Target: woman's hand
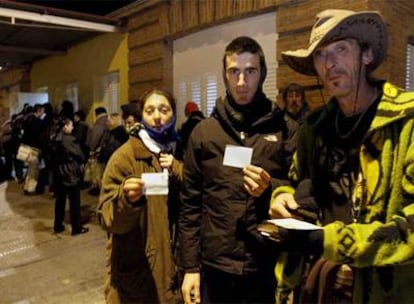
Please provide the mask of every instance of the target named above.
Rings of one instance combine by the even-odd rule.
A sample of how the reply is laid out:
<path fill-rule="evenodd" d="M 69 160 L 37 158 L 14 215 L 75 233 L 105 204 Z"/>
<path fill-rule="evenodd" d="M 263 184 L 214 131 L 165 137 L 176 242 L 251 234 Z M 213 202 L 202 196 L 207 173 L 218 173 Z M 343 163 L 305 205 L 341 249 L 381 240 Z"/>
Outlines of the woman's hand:
<path fill-rule="evenodd" d="M 143 193 L 144 185 L 143 181 L 139 178 L 133 177 L 129 177 L 131 178 L 126 179 L 123 186 L 123 190 L 126 198 L 127 198 L 129 202 L 134 203 L 136 202 L 142 197 Z"/>
<path fill-rule="evenodd" d="M 159 159 L 160 165 L 163 169 L 167 169 L 170 173 L 172 169 L 173 160 L 174 162 L 174 157 L 172 154 L 162 153 L 161 152 Z"/>

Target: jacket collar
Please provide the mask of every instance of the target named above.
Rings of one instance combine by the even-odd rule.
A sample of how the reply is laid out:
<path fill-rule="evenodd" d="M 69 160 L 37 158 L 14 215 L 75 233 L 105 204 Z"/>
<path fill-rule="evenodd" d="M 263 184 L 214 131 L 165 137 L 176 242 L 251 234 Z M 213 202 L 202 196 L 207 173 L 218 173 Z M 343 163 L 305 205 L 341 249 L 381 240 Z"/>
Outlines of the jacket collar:
<path fill-rule="evenodd" d="M 400 88 L 390 83 L 386 82 L 383 84 L 382 91 L 383 93 L 377 109 L 377 111 L 373 121 L 370 127 L 370 131 L 372 131 L 399 120 L 414 115 L 414 92 L 407 92 Z"/>
<path fill-rule="evenodd" d="M 138 160 L 148 159 L 152 157 L 153 155 L 145 146 L 141 140 L 141 139 L 138 138 L 133 136 L 130 136 L 129 141 L 132 147 L 134 155 L 134 158 Z"/>

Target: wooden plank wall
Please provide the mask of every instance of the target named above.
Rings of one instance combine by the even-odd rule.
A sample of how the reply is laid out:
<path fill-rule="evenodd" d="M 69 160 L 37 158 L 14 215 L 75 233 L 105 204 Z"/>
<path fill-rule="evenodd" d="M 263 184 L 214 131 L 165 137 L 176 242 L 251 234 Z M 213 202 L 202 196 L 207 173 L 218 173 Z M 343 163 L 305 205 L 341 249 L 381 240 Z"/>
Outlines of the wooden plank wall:
<path fill-rule="evenodd" d="M 277 72 L 277 81 L 280 92 L 289 82 L 297 82 L 308 87 L 307 98 L 311 108 L 317 107 L 323 104 L 320 92 L 316 89 L 317 83 L 316 77 L 312 77 L 304 76 L 294 72 L 285 64 L 281 60 L 281 52 L 285 50 L 289 50 L 307 47 L 312 24 L 317 13 L 325 9 L 338 8 L 360 11 L 367 10 L 377 10 L 381 12 L 388 26 L 389 39 L 388 54 L 386 59 L 382 65 L 375 71 L 374 76 L 378 78 L 385 79 L 394 83 L 401 87 L 405 86 L 406 49 L 409 38 L 414 36 L 414 2 L 409 0 L 392 1 L 386 0 L 333 0 L 329 1 L 319 0 L 306 0 L 304 1 L 291 1 L 286 5 L 278 7 L 277 14 L 277 30 L 279 34 L 279 39 L 277 42 L 277 57 L 279 61 L 279 68 Z M 326 101 L 329 96 L 325 96 Z"/>
<path fill-rule="evenodd" d="M 404 86 L 405 73 L 406 45 L 409 37 L 414 38 L 414 1 L 406 0 L 393 1 L 385 0 L 234 0 L 158 0 L 155 5 L 147 7 L 141 11 L 135 13 L 128 17 L 130 78 L 130 99 L 136 99 L 147 89 L 156 86 L 172 91 L 172 40 L 208 27 L 245 17 L 273 11 L 277 14 L 275 27 L 280 39 L 275 40 L 279 65 L 277 73 L 277 82 L 280 93 L 291 82 L 296 82 L 304 85 L 308 88 L 307 97 L 312 109 L 322 104 L 322 100 L 319 90 L 315 89 L 318 85 L 316 77 L 303 76 L 293 71 L 282 62 L 281 51 L 306 47 L 313 22 L 317 13 L 325 9 L 336 8 L 355 10 L 380 10 L 389 26 L 390 40 L 387 59 L 374 75 L 388 79 L 400 86 Z"/>
<path fill-rule="evenodd" d="M 129 91 L 129 100 L 138 99 L 141 94 L 147 90 L 156 87 L 171 90 L 172 86 L 172 48 L 169 39 L 170 34 L 169 3 L 163 2 L 158 5 L 143 10 L 129 17 L 128 21 L 129 75 L 129 80 L 130 84 Z"/>
<path fill-rule="evenodd" d="M 160 87 L 172 91 L 173 84 L 172 79 L 172 43 L 174 39 L 199 30 L 228 21 L 237 19 L 247 16 L 275 10 L 277 0 L 170 0 L 159 2 L 128 17 L 129 47 L 129 61 L 130 69 L 129 73 L 130 85 L 129 96 L 130 100 L 138 98 L 144 91 L 153 87 Z"/>
<path fill-rule="evenodd" d="M 401 87 L 405 87 L 406 52 L 407 48 L 407 43 L 414 38 L 414 1 L 404 0 L 405 1 L 371 0 L 369 3 L 369 10 L 379 10 L 385 19 L 387 24 L 389 36 L 388 45 L 388 55 L 386 60 L 379 70 L 381 76 L 393 83 Z"/>

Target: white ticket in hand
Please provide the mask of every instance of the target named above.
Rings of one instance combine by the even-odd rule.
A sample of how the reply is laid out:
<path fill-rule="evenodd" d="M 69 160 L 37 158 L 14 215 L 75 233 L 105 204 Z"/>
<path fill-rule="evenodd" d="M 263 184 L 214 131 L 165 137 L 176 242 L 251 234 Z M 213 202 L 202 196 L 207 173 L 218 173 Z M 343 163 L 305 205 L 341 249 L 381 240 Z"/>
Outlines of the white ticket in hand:
<path fill-rule="evenodd" d="M 231 145 L 226 145 L 225 153 L 224 154 L 223 165 L 225 166 L 229 166 L 239 168 L 244 168 L 249 165 L 250 165 L 253 152 L 253 148 Z"/>
<path fill-rule="evenodd" d="M 141 178 L 144 183 L 144 195 L 167 195 L 169 190 L 168 185 L 168 172 L 169 171 L 165 170 L 161 173 L 143 173 L 141 177 Z"/>
<path fill-rule="evenodd" d="M 322 227 L 303 221 L 292 218 L 284 218 L 282 219 L 274 219 L 268 220 L 265 222 L 271 223 L 275 225 L 286 229 L 301 230 L 318 230 L 323 229 Z"/>

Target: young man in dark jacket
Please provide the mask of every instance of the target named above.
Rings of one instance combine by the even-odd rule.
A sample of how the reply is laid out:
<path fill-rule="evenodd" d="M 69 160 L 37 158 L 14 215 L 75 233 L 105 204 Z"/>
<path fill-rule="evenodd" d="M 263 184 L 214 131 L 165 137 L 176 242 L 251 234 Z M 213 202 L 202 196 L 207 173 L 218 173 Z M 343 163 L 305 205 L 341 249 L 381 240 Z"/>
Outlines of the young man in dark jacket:
<path fill-rule="evenodd" d="M 219 99 L 211 116 L 197 124 L 190 137 L 184 162 L 184 183 L 179 222 L 179 240 L 180 252 L 179 263 L 185 272 L 182 290 L 185 303 L 273 303 L 276 284 L 273 273 L 275 255 L 264 243 L 257 231 L 257 224 L 268 217 L 269 201 L 272 189 L 283 184 L 289 161 L 284 151 L 284 132 L 285 128 L 283 114 L 263 93 L 262 86 L 266 76 L 266 66 L 263 51 L 256 41 L 248 37 L 238 37 L 227 46 L 223 59 L 223 75 L 228 94 L 223 99 Z M 252 155 L 250 163 L 242 168 L 223 165 L 224 154 L 230 152 L 229 145 L 251 149 Z"/>

